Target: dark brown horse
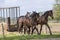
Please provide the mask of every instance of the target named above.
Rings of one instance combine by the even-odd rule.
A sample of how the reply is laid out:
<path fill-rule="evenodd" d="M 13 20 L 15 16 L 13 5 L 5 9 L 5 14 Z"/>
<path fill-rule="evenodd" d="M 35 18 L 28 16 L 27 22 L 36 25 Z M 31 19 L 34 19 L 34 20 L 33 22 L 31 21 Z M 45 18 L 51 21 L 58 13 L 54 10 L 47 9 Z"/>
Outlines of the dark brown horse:
<path fill-rule="evenodd" d="M 36 30 L 39 35 L 38 28 L 35 26 L 37 26 L 37 22 L 39 17 L 41 17 L 38 15 L 40 14 L 35 11 L 33 11 L 33 12 L 30 16 L 33 22 L 32 27 L 32 33 L 30 34 L 34 34 L 33 33 L 36 28 Z"/>
<path fill-rule="evenodd" d="M 39 14 L 35 12 L 34 11 L 31 15 L 29 14 L 28 13 L 24 16 L 20 16 L 17 21 L 18 27 L 18 31 L 21 32 L 24 27 L 24 34 L 25 34 L 28 27 L 29 31 L 28 31 L 30 34 L 30 28 L 32 28 L 34 26 L 34 27 L 37 31 L 38 33 L 38 30 L 35 26 L 36 25 L 37 25 L 36 21 L 37 23 L 37 19 L 39 15 Z M 28 14 L 29 15 L 31 16 L 29 18 Z"/>
<path fill-rule="evenodd" d="M 53 20 L 53 11 L 51 10 L 48 11 L 46 11 L 43 15 L 38 18 L 38 24 L 42 25 L 41 26 L 40 31 L 40 35 L 41 33 L 43 24 L 44 26 L 45 24 L 48 28 L 51 36 L 52 34 L 51 30 L 48 24 L 48 18 L 49 16 L 52 17 Z"/>
<path fill-rule="evenodd" d="M 27 14 L 24 16 L 20 16 L 17 21 L 18 31 L 19 33 L 22 32 L 23 28 L 24 30 L 24 35 L 27 27 L 26 26 L 27 24 L 25 23 L 28 23 L 30 21 L 28 17 L 29 17 L 30 13 L 28 11 Z"/>

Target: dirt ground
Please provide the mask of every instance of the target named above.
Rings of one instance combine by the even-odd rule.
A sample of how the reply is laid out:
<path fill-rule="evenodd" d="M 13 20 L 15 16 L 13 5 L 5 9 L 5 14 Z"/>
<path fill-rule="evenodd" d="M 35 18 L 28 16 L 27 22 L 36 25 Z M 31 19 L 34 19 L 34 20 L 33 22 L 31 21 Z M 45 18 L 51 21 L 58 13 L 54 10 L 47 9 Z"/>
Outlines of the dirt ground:
<path fill-rule="evenodd" d="M 8 28 L 7 23 L 3 23 L 3 26 L 2 23 L 0 23 L 0 36 L 2 34 L 3 35 L 2 25 L 4 28 L 4 34 L 9 34 L 7 35 L 12 34 L 17 34 L 19 32 L 8 32 L 7 29 Z"/>
<path fill-rule="evenodd" d="M 60 23 L 50 23 L 49 25 L 53 34 L 60 34 Z M 14 33 L 15 34 L 19 32 L 8 32 L 7 29 L 7 23 L 3 23 L 4 30 L 4 34 L 9 34 Z M 42 33 L 45 34 L 49 34 L 49 31 L 47 27 L 45 26 L 43 26 Z M 2 34 L 2 23 L 0 23 L 0 34 Z M 40 29 L 40 25 L 38 25 L 37 28 Z M 35 30 L 34 34 L 36 32 Z"/>

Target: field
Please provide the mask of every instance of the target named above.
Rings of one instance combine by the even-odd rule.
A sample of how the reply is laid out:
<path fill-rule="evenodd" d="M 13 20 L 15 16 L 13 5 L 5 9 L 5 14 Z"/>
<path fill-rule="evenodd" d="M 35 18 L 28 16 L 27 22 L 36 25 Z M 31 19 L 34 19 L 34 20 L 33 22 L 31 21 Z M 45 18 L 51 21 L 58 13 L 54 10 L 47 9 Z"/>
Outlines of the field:
<path fill-rule="evenodd" d="M 24 35 L 20 36 L 14 35 L 10 34 L 12 35 L 8 35 L 4 37 L 5 38 L 0 37 L 0 40 L 34 40 L 38 39 L 41 40 L 46 39 L 49 38 L 47 39 L 53 38 L 51 39 L 56 38 L 60 38 L 60 35 Z"/>
<path fill-rule="evenodd" d="M 20 34 L 17 32 L 10 32 L 6 31 L 7 26 L 5 22 L 4 24 L 4 36 L 3 38 L 2 31 L 2 25 L 0 23 L 0 40 L 29 40 L 36 39 L 40 39 L 53 38 L 60 38 L 60 23 L 49 23 L 49 25 L 52 31 L 53 35 L 49 35 L 48 27 L 47 30 L 45 26 L 44 26 L 42 31 L 42 35 L 37 35 L 34 31 L 34 35 L 22 34 L 24 33 Z M 40 25 L 37 26 L 40 27 Z"/>

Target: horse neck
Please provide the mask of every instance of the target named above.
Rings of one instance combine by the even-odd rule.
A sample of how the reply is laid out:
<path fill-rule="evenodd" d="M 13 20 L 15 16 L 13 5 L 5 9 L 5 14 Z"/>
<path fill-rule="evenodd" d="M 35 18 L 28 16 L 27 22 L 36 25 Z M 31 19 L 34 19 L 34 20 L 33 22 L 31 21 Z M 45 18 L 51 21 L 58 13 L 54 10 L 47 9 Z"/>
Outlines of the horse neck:
<path fill-rule="evenodd" d="M 34 18 L 30 17 L 32 21 L 33 24 L 37 23 L 36 22 L 36 18 L 32 17 Z"/>
<path fill-rule="evenodd" d="M 45 15 L 41 15 L 45 17 L 45 19 L 49 19 L 48 18 L 49 15 L 47 14 L 43 14 Z"/>

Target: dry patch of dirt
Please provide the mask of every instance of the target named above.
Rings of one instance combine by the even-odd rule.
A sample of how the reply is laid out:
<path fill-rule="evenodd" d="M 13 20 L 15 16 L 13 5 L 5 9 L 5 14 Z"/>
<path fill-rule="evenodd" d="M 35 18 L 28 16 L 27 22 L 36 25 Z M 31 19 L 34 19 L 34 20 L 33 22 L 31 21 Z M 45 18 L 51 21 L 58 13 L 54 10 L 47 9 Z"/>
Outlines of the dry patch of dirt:
<path fill-rule="evenodd" d="M 49 25 L 53 34 L 60 34 L 60 23 L 49 23 Z M 7 29 L 8 28 L 7 23 L 3 23 L 4 31 L 5 34 L 13 34 L 11 33 L 16 34 L 19 32 L 8 32 Z M 42 33 L 43 34 L 49 34 L 49 31 L 47 27 L 45 26 L 43 26 Z M 0 23 L 0 34 L 2 34 L 2 23 Z M 38 25 L 38 28 L 40 32 L 40 25 Z M 35 30 L 34 34 L 36 32 Z"/>

